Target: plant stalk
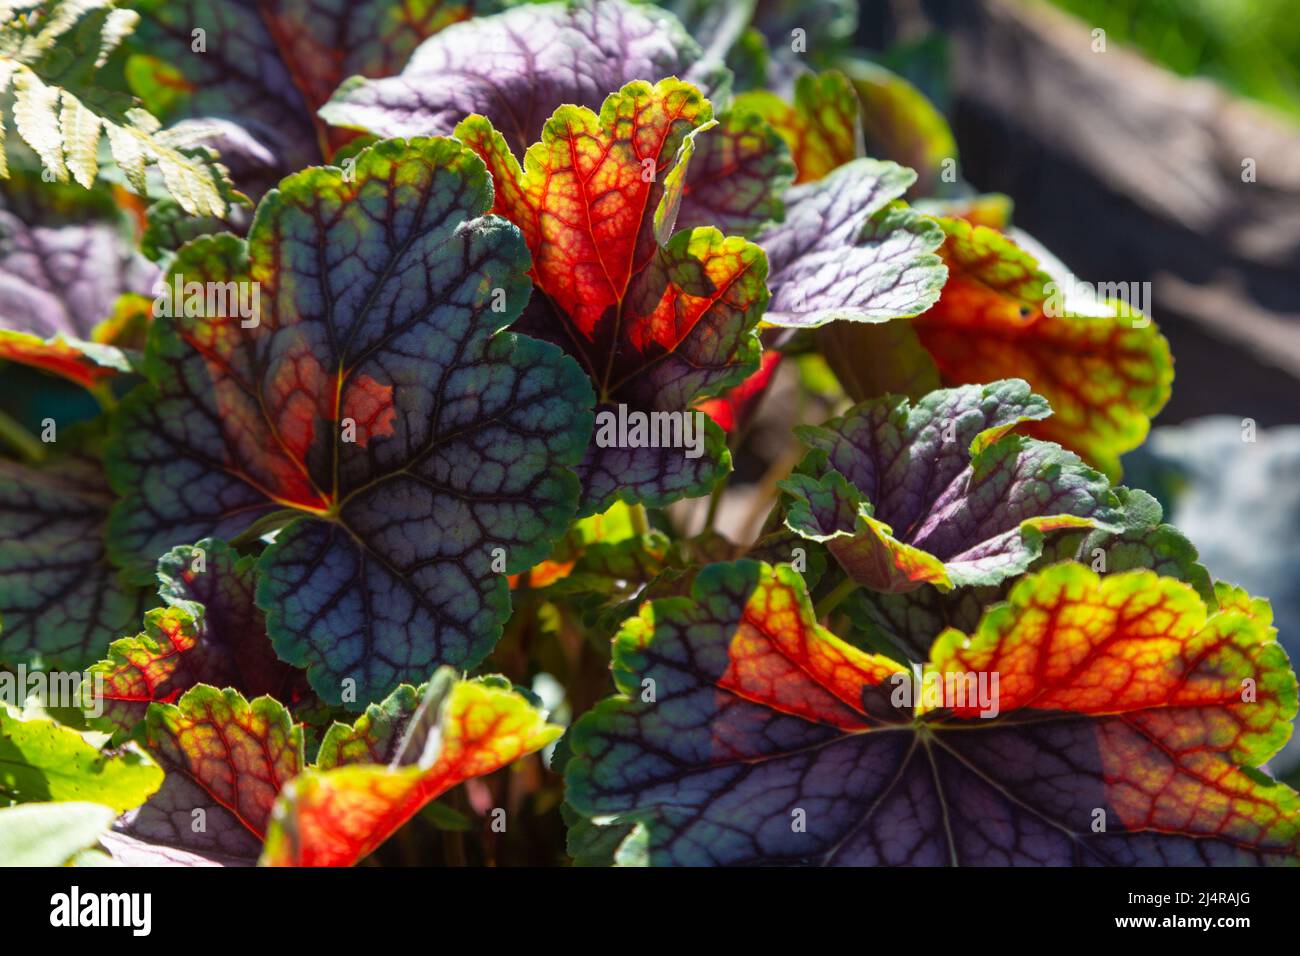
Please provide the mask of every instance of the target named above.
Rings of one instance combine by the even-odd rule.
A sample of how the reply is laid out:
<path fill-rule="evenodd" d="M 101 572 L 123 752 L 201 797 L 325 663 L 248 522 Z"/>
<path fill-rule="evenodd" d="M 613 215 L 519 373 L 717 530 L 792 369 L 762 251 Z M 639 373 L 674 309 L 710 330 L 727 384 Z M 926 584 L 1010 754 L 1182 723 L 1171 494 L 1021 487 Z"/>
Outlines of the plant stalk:
<path fill-rule="evenodd" d="M 278 530 L 286 525 L 295 518 L 299 517 L 304 513 L 294 509 L 281 509 L 261 517 L 243 531 L 230 540 L 231 547 L 240 548 L 251 544 L 270 532 Z"/>
<path fill-rule="evenodd" d="M 635 534 L 639 536 L 647 535 L 650 531 L 650 527 L 646 510 L 644 504 L 636 503 L 629 508 L 631 520 Z"/>
<path fill-rule="evenodd" d="M 846 598 L 860 587 L 851 577 L 846 577 L 820 600 L 816 604 L 814 613 L 817 620 L 822 621 Z"/>
<path fill-rule="evenodd" d="M 710 495 L 708 506 L 701 534 L 706 533 L 713 530 L 721 501 L 727 485 L 728 475 L 724 475 L 714 486 Z"/>
<path fill-rule="evenodd" d="M 44 460 L 48 454 L 44 445 L 16 420 L 0 410 L 0 438 L 21 455 L 24 460 L 30 463 L 38 463 Z"/>

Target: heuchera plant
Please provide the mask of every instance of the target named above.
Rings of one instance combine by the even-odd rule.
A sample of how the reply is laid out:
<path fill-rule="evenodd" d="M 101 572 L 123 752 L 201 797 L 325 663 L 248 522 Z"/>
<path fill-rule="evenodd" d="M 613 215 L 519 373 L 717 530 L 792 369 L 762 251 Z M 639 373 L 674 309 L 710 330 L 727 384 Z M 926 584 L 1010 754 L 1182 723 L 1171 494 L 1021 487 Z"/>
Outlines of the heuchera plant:
<path fill-rule="evenodd" d="M 1079 298 L 1073 276 L 1010 222 L 1010 203 L 941 174 L 956 147 L 943 119 L 910 84 L 850 50 L 840 18 L 790 53 L 785 6 L 759 4 L 750 21 L 616 0 L 507 4 L 311 0 L 18 2 L 0 2 L 0 639 L 0 851 L 17 862 L 344 867 L 356 863 L 1103 865 L 1300 863 L 1300 797 L 1265 772 L 1297 717 L 1297 683 L 1264 600 L 1211 577 L 1150 495 L 1121 485 L 1120 456 L 1139 445 L 1170 393 L 1173 359 L 1155 324 L 1123 303 Z"/>

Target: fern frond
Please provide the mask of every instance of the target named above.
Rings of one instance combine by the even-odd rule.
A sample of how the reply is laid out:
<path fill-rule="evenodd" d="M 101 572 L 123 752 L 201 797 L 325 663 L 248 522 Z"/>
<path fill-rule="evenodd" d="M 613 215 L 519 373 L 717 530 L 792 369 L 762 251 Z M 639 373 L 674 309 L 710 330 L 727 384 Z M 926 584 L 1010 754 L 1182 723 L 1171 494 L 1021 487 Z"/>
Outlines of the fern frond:
<path fill-rule="evenodd" d="M 220 216 L 227 212 L 230 187 L 225 171 L 207 150 L 191 144 L 192 135 L 160 129 L 160 123 L 128 95 L 96 86 L 96 74 L 139 22 L 136 11 L 115 7 L 116 0 L 0 0 L 0 178 L 8 178 L 5 103 L 12 103 L 12 124 L 21 139 L 33 149 L 49 174 L 62 183 L 70 178 L 90 189 L 99 173 L 99 145 L 106 134 L 110 152 L 132 190 L 145 194 L 147 166 L 155 165 L 169 194 L 190 214 Z"/>

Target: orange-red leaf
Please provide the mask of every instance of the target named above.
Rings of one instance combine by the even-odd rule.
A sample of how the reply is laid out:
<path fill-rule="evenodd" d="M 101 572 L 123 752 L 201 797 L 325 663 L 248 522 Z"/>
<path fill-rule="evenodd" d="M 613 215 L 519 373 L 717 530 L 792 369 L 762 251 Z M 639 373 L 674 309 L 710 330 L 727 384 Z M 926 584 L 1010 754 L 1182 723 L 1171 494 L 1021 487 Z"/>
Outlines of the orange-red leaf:
<path fill-rule="evenodd" d="M 1051 403 L 1053 417 L 1028 429 L 1031 434 L 1066 445 L 1115 478 L 1119 471 L 1119 456 L 1140 444 L 1149 430 L 1150 420 L 1168 401 L 1174 373 L 1167 341 L 1133 303 L 1093 301 L 1080 307 L 1065 294 L 1078 280 L 1050 274 L 1012 239 L 990 228 L 955 219 L 942 220 L 947 239 L 941 251 L 950 273 L 938 304 L 912 321 L 921 342 L 936 362 L 944 384 L 976 384 L 1011 377 L 1023 378 Z"/>
<path fill-rule="evenodd" d="M 302 774 L 287 787 L 278 802 L 261 861 L 274 866 L 350 866 L 369 854 L 428 802 L 462 781 L 499 769 L 555 740 L 563 729 L 550 723 L 522 697 L 497 681 L 454 681 L 448 672 L 436 677 L 397 745 L 389 764 L 347 762 L 350 749 L 340 748 L 341 762 Z M 362 751 L 363 758 L 375 759 L 372 752 Z"/>

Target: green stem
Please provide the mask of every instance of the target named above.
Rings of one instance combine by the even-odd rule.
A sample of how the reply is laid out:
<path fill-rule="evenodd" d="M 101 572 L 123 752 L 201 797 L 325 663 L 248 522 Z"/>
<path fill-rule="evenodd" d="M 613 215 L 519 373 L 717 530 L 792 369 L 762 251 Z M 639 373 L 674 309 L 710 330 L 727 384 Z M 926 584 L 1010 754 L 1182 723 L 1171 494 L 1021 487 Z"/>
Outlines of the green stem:
<path fill-rule="evenodd" d="M 270 532 L 279 530 L 304 513 L 294 509 L 280 509 L 258 519 L 229 542 L 232 547 L 238 548 L 251 544 Z"/>
<path fill-rule="evenodd" d="M 11 446 L 27 461 L 31 463 L 39 463 L 45 459 L 47 452 L 45 446 L 17 421 L 4 412 L 0 410 L 0 439 Z"/>
<path fill-rule="evenodd" d="M 634 531 L 639 536 L 643 536 L 649 533 L 650 529 L 647 513 L 643 504 L 638 503 L 630 506 L 630 516 Z"/>
<path fill-rule="evenodd" d="M 820 600 L 815 607 L 815 618 L 820 621 L 825 619 L 839 604 L 859 587 L 858 583 L 850 577 L 846 577 Z"/>
<path fill-rule="evenodd" d="M 727 485 L 728 474 L 719 479 L 711 492 L 704 524 L 701 533 L 705 533 L 713 530 L 722 497 Z"/>
<path fill-rule="evenodd" d="M 106 413 L 111 413 L 116 409 L 118 402 L 109 384 L 105 383 L 101 384 L 88 389 L 89 393 L 94 397 L 100 408 L 101 412 Z"/>

